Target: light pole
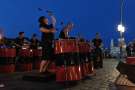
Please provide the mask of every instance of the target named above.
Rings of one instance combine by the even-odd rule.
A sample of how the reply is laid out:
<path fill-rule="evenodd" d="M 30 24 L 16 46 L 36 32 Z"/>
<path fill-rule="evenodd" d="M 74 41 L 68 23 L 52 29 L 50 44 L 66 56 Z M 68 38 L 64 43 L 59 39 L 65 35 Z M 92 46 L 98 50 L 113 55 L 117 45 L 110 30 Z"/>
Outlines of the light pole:
<path fill-rule="evenodd" d="M 124 4 L 124 0 L 121 0 L 120 7 L 120 23 L 117 27 L 117 29 L 120 34 L 119 42 L 120 46 L 119 44 L 120 50 L 120 54 L 121 56 L 120 57 L 124 56 L 123 55 L 123 49 L 125 45 L 124 35 L 125 29 L 125 27 L 123 23 L 123 16 Z"/>

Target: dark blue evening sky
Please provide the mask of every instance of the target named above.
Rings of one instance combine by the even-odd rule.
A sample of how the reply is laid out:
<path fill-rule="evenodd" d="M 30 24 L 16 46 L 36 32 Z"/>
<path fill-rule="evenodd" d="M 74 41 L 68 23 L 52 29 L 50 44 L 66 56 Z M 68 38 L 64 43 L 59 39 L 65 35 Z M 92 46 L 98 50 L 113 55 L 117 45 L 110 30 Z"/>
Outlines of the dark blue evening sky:
<path fill-rule="evenodd" d="M 92 39 L 94 36 L 96 32 L 97 32 L 101 33 L 101 37 L 102 37 L 106 46 L 110 45 L 110 39 L 112 38 L 116 39 L 120 36 L 119 35 L 116 29 L 117 29 L 117 24 L 119 24 L 120 18 L 120 0 L 0 0 L 0 28 L 3 28 L 5 33 L 6 37 L 16 37 L 19 31 L 24 31 L 26 36 L 30 37 L 33 33 L 37 33 L 40 38 L 40 33 L 38 27 L 38 23 L 37 21 L 39 16 L 43 15 L 47 15 L 45 11 L 50 10 L 54 11 L 55 15 L 57 19 L 57 28 L 59 29 L 61 28 L 60 23 L 62 21 L 66 22 L 68 21 L 72 21 L 75 23 L 75 27 L 73 31 L 71 33 L 72 36 L 76 36 L 78 32 L 82 34 L 80 35 L 87 39 Z M 127 41 L 132 40 L 135 38 L 135 11 L 134 13 L 135 5 L 135 0 L 125 0 L 125 7 L 124 14 L 125 12 L 124 18 L 124 22 L 126 26 L 126 30 L 125 35 Z M 38 11 L 38 7 L 44 9 L 44 11 Z M 57 36 L 59 31 L 58 31 L 56 35 Z"/>

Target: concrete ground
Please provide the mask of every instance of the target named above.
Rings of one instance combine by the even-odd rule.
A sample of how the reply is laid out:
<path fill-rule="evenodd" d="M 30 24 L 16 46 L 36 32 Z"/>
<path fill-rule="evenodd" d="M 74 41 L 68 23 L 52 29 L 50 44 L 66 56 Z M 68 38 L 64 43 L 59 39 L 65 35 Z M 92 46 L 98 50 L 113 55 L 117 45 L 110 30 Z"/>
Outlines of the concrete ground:
<path fill-rule="evenodd" d="M 96 76 L 90 78 L 92 79 L 88 80 L 83 81 L 85 82 L 81 82 L 76 86 L 75 87 L 68 89 L 71 90 L 111 90 L 113 89 L 111 85 L 113 85 L 111 84 L 115 81 L 116 77 L 120 74 L 119 73 L 115 68 L 117 66 L 118 62 L 117 60 L 113 59 L 105 59 L 104 62 L 104 67 L 105 68 L 96 70 Z"/>
<path fill-rule="evenodd" d="M 26 81 L 22 80 L 22 75 L 24 75 L 24 73 L 18 73 L 5 75 L 1 74 L 0 77 L 0 82 L 5 84 L 5 87 L 4 88 L 0 88 L 0 90 L 112 90 L 112 89 L 115 90 L 112 88 L 110 89 L 111 83 L 115 81 L 116 78 L 119 74 L 115 68 L 117 66 L 118 62 L 116 59 L 105 59 L 104 62 L 104 67 L 105 68 L 96 70 L 96 76 L 91 77 L 85 80 L 82 80 L 77 83 L 77 84 L 70 86 L 67 84 L 60 84 L 55 82 L 55 80 L 54 80 L 47 82 L 42 82 Z"/>

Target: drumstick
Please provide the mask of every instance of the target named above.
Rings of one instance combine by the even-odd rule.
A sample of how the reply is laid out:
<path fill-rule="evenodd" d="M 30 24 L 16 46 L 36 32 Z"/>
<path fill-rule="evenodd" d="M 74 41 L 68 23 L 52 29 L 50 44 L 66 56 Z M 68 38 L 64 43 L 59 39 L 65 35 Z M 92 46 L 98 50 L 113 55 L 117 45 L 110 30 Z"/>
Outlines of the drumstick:
<path fill-rule="evenodd" d="M 38 8 L 38 11 L 43 11 L 43 9 L 42 8 Z"/>
<path fill-rule="evenodd" d="M 47 10 L 45 11 L 49 14 L 53 14 L 53 11 L 49 10 Z"/>

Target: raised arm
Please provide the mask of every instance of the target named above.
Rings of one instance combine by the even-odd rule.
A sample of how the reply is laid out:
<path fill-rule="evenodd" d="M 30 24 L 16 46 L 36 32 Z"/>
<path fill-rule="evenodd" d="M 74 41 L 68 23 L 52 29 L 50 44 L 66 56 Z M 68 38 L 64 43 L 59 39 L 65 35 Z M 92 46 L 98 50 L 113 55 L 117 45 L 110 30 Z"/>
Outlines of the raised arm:
<path fill-rule="evenodd" d="M 50 29 L 42 28 L 41 26 L 40 30 L 41 32 L 48 33 L 53 33 L 57 31 L 54 29 L 48 30 Z"/>
<path fill-rule="evenodd" d="M 56 19 L 54 15 L 51 15 L 51 22 L 53 25 L 54 28 L 56 24 Z"/>

